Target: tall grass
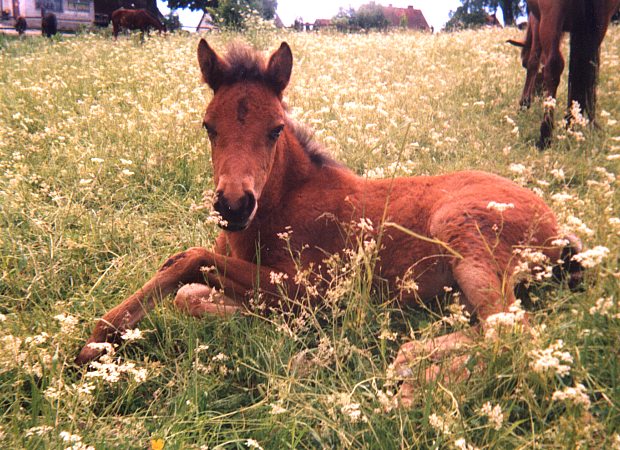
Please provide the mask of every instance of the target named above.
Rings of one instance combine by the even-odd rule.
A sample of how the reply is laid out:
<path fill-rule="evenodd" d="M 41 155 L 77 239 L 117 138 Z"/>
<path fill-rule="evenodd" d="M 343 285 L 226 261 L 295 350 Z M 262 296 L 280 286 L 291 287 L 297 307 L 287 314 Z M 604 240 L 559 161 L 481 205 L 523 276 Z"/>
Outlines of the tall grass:
<path fill-rule="evenodd" d="M 211 94 L 201 83 L 195 55 L 197 36 L 172 35 L 141 40 L 134 36 L 117 40 L 87 34 L 51 41 L 38 38 L 0 40 L 0 203 L 2 207 L 0 238 L 0 447 L 5 448 L 156 448 L 163 443 L 166 448 L 351 448 L 493 448 L 560 447 L 620 448 L 620 288 L 620 203 L 616 193 L 620 142 L 620 30 L 612 26 L 603 45 L 597 128 L 557 129 L 557 140 L 542 154 L 535 147 L 542 105 L 521 113 L 516 109 L 524 76 L 516 50 L 504 43 L 516 30 L 490 30 L 434 35 L 411 33 L 352 35 L 292 34 L 209 35 L 208 40 L 217 50 L 233 39 L 249 40 L 261 49 L 274 49 L 282 39 L 288 41 L 295 55 L 294 77 L 285 97 L 293 116 L 310 125 L 335 157 L 366 176 L 446 173 L 453 170 L 476 168 L 508 176 L 540 193 L 553 207 L 565 227 L 579 235 L 588 248 L 606 247 L 610 253 L 588 271 L 583 290 L 576 292 L 549 283 L 532 289 L 531 331 L 502 334 L 498 340 L 481 340 L 470 353 L 486 366 L 461 383 L 434 382 L 417 386 L 412 409 L 393 407 L 398 386 L 385 374 L 401 343 L 446 332 L 450 313 L 443 298 L 427 309 L 400 311 L 386 294 L 373 293 L 367 282 L 373 254 L 360 253 L 364 265 L 349 265 L 339 291 L 324 308 L 304 310 L 300 318 L 280 314 L 194 320 L 163 303 L 139 325 L 144 337 L 117 348 L 114 363 L 96 368 L 76 368 L 72 362 L 98 317 L 140 286 L 168 255 L 190 246 L 210 246 L 218 232 L 200 207 L 204 191 L 213 187 L 207 139 L 200 126 L 202 112 Z M 566 79 L 564 75 L 558 105 L 565 105 Z"/>

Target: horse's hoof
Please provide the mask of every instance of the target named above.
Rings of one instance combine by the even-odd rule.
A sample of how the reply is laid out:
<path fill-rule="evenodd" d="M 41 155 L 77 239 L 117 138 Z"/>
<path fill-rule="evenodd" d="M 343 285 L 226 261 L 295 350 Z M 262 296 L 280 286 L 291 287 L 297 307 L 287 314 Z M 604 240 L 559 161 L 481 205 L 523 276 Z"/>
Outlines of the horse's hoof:
<path fill-rule="evenodd" d="M 547 149 L 551 144 L 551 139 L 549 138 L 543 138 L 542 135 L 538 141 L 537 140 L 536 147 L 537 147 L 539 151 L 543 151 Z"/>

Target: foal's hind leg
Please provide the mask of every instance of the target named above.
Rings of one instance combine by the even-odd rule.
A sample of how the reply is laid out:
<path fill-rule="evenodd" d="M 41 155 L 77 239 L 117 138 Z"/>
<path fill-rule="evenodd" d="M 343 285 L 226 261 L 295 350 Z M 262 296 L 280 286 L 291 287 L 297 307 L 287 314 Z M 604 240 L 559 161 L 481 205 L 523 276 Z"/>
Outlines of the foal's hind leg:
<path fill-rule="evenodd" d="M 480 331 L 479 326 L 468 330 L 456 332 L 426 341 L 413 341 L 402 346 L 393 364 L 395 375 L 409 379 L 405 381 L 401 387 L 401 403 L 406 406 L 411 403 L 413 390 L 417 384 L 433 381 L 440 375 L 444 381 L 462 381 L 470 374 L 466 366 L 469 359 L 468 351 Z M 463 302 L 470 313 L 475 313 L 481 321 L 484 329 L 484 321 L 493 314 L 507 311 L 515 300 L 511 278 L 501 274 L 494 255 L 489 254 L 485 245 L 481 242 L 479 250 L 466 249 L 460 253 L 464 256 L 453 263 L 453 275 L 463 295 Z M 429 360 L 434 363 L 416 376 L 411 367 L 424 360 Z M 470 242 L 480 241 L 471 235 Z M 499 254 L 501 249 L 495 248 Z"/>

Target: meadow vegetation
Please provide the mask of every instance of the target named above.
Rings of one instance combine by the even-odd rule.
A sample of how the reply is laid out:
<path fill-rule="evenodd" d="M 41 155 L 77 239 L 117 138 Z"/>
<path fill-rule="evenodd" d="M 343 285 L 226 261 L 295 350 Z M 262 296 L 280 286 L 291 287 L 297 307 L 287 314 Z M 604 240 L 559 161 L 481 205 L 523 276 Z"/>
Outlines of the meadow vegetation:
<path fill-rule="evenodd" d="M 218 231 L 202 198 L 213 187 L 207 135 L 201 127 L 202 113 L 211 93 L 201 82 L 196 60 L 197 35 L 152 36 L 141 43 L 137 35 L 114 40 L 93 33 L 54 39 L 0 39 L 0 447 L 5 448 L 331 448 L 620 448 L 620 200 L 617 192 L 620 155 L 620 29 L 612 26 L 602 48 L 597 128 L 557 126 L 557 139 L 545 153 L 534 148 L 542 112 L 540 100 L 528 111 L 517 110 L 524 75 L 517 50 L 504 42 L 521 34 L 516 29 L 468 31 L 435 35 L 405 32 L 357 35 L 256 32 L 207 35 L 210 44 L 220 52 L 230 40 L 240 39 L 267 51 L 286 39 L 295 56 L 292 82 L 285 95 L 292 116 L 311 126 L 332 155 L 358 173 L 371 177 L 429 174 L 476 168 L 507 176 L 532 189 L 552 205 L 564 227 L 578 235 L 589 250 L 584 287 L 578 292 L 545 280 L 531 287 L 529 329 L 507 326 L 470 348 L 472 370 L 480 361 L 486 366 L 461 383 L 444 383 L 442 378 L 416 388 L 411 409 L 396 406 L 398 386 L 387 370 L 401 344 L 412 339 L 423 339 L 466 326 L 460 308 L 447 306 L 459 296 L 454 291 L 425 308 L 403 311 L 390 302 L 394 294 L 372 290 L 369 275 L 376 250 L 362 242 L 350 261 L 337 261 L 341 275 L 320 309 L 307 309 L 297 316 L 278 314 L 196 320 L 179 313 L 165 300 L 105 361 L 81 369 L 72 363 L 99 316 L 141 286 L 169 255 L 191 246 L 210 246 Z M 558 106 L 566 103 L 566 73 L 561 84 Z"/>

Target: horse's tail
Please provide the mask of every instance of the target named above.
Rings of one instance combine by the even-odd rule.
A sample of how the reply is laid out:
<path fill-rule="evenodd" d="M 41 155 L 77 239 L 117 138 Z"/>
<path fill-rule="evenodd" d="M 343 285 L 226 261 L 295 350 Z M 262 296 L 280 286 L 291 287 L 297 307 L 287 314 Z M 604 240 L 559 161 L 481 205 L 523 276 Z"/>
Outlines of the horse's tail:
<path fill-rule="evenodd" d="M 559 264 L 553 268 L 553 275 L 556 280 L 561 281 L 567 279 L 569 288 L 572 290 L 577 288 L 582 283 L 584 268 L 581 263 L 573 259 L 573 256 L 583 251 L 583 245 L 580 239 L 573 235 L 570 234 L 564 237 L 570 243 L 562 249 L 562 250 Z"/>
<path fill-rule="evenodd" d="M 594 120 L 596 105 L 596 86 L 598 75 L 600 52 L 599 47 L 600 32 L 598 28 L 597 5 L 601 2 L 591 1 L 580 2 L 583 6 L 580 22 L 570 33 L 570 52 L 568 94 L 568 108 L 572 106 L 573 101 L 577 101 L 582 110 L 586 112 L 590 120 Z M 598 16 L 603 13 L 599 11 Z"/>
<path fill-rule="evenodd" d="M 517 41 L 512 39 L 508 39 L 506 42 L 514 46 L 522 48 L 525 46 L 525 43 L 520 41 Z"/>

